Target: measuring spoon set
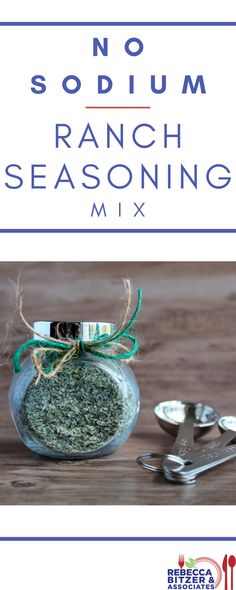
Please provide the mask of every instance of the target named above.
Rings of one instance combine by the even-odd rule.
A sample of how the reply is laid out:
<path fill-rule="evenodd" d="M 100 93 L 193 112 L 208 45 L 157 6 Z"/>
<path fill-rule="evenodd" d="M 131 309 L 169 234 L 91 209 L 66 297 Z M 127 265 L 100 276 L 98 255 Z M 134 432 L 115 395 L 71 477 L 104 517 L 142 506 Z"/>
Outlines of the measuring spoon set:
<path fill-rule="evenodd" d="M 170 481 L 181 484 L 194 484 L 199 474 L 209 470 L 231 459 L 236 458 L 236 444 L 228 444 L 231 443 L 236 443 L 236 417 L 232 416 L 225 416 L 221 418 L 219 414 L 212 407 L 205 404 L 179 401 L 174 400 L 159 403 L 154 409 L 154 413 L 158 422 L 162 429 L 171 434 L 176 436 L 174 444 L 169 453 L 146 453 L 138 457 L 137 461 L 140 466 L 149 471 L 163 473 L 166 478 Z M 217 424 L 222 434 L 212 441 L 206 444 L 199 450 L 194 452 L 194 439 L 203 435 Z"/>

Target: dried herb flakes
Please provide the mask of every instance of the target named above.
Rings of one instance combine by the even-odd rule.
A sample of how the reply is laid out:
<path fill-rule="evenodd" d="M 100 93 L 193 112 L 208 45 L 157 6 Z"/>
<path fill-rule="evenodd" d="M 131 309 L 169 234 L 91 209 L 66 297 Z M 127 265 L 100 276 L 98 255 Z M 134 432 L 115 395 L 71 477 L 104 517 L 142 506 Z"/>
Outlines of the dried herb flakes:
<path fill-rule="evenodd" d="M 28 387 L 22 406 L 22 418 L 35 438 L 53 450 L 70 454 L 75 454 L 92 451 L 103 446 L 113 438 L 127 418 L 127 409 L 118 383 L 105 371 L 89 363 L 81 363 L 74 356 L 54 378 L 47 379 L 43 378 L 35 386 L 35 379 Z"/>

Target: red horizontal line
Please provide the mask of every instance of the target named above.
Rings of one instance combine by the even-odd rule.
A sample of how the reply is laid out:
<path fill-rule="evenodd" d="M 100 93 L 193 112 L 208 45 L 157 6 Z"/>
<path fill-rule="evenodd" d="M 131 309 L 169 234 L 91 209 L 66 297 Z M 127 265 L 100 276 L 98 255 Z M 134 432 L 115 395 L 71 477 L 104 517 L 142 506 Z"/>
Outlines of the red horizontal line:
<path fill-rule="evenodd" d="M 149 109 L 152 107 L 148 106 L 87 106 L 84 108 L 89 109 Z"/>

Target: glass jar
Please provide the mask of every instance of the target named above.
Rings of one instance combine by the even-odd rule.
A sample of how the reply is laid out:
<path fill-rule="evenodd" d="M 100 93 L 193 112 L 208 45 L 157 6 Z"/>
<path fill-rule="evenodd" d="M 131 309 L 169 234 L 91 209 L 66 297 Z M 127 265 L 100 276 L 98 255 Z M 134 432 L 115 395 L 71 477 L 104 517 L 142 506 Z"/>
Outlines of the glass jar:
<path fill-rule="evenodd" d="M 125 442 L 134 428 L 140 408 L 140 397 L 137 382 L 129 366 L 124 361 L 105 359 L 86 351 L 81 354 L 75 353 L 60 369 L 55 376 L 48 378 L 42 376 L 38 379 L 38 375 L 30 355 L 24 362 L 20 371 L 13 378 L 9 394 L 10 409 L 18 432 L 23 442 L 34 452 L 51 457 L 65 459 L 85 459 L 99 457 L 113 452 Z M 91 341 L 105 334 L 110 335 L 116 327 L 112 324 L 98 322 L 35 322 L 34 327 L 35 333 L 34 338 L 39 339 L 38 332 L 45 337 L 68 338 L 85 342 Z M 55 351 L 44 352 L 44 367 L 50 366 L 55 360 Z M 46 344 L 42 337 L 42 351 Z"/>

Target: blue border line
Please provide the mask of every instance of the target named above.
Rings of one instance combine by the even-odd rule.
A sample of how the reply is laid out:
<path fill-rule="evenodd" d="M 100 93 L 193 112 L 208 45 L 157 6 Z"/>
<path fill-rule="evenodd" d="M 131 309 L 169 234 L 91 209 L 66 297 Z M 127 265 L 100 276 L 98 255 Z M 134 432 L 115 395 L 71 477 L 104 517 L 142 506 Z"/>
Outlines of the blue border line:
<path fill-rule="evenodd" d="M 77 27 L 88 26 L 131 26 L 140 27 L 144 26 L 163 27 L 190 27 L 194 26 L 201 27 L 220 27 L 224 26 L 231 27 L 236 27 L 236 21 L 223 21 L 219 22 L 215 21 L 174 21 L 170 22 L 166 21 L 153 21 L 155 22 L 147 21 L 140 22 L 134 21 L 129 21 L 125 22 L 117 21 L 96 21 L 92 22 L 84 21 L 66 21 L 62 22 L 54 21 L 16 21 L 14 22 L 6 21 L 4 22 L 0 22 L 0 27 L 19 27 L 23 26 L 58 27 L 71 26 Z M 228 233 L 236 233 L 236 229 L 190 229 L 192 228 L 184 229 L 132 229 L 118 228 L 114 229 L 110 228 L 106 229 L 59 229 L 45 229 L 41 228 L 23 229 L 9 229 L 0 229 L 0 233 L 66 233 L 161 233 Z"/>
<path fill-rule="evenodd" d="M 39 234 L 44 233 L 62 234 L 64 233 L 79 234 L 90 233 L 95 234 L 126 233 L 137 234 L 141 233 L 154 234 L 160 234 L 173 233 L 177 234 L 181 233 L 186 234 L 191 233 L 195 234 L 202 233 L 227 233 L 232 234 L 236 233 L 236 228 L 229 229 L 213 228 L 208 228 L 204 229 L 198 228 L 180 228 L 172 229 L 166 228 L 162 229 L 152 228 L 16 228 L 8 228 L 6 229 L 0 229 L 0 234 L 4 234 L 15 233 L 17 234 L 26 233 L 24 234 L 33 233 Z"/>
<path fill-rule="evenodd" d="M 166 21 L 145 21 L 141 22 L 137 21 L 129 21 L 125 22 L 119 21 L 116 22 L 112 21 L 98 21 L 90 22 L 86 21 L 82 22 L 78 21 L 66 21 L 62 22 L 58 21 L 16 21 L 14 22 L 6 21 L 4 22 L 0 22 L 0 26 L 137 26 L 161 26 L 165 27 L 170 26 L 174 27 L 181 26 L 194 26 L 203 27 L 211 26 L 209 27 L 217 26 L 221 27 L 222 26 L 236 26 L 236 21 L 220 21 L 222 22 L 214 21 L 204 21 L 206 22 L 198 21 L 174 21 L 170 22 Z"/>
<path fill-rule="evenodd" d="M 230 541 L 236 541 L 236 537 L 66 537 L 68 536 L 62 537 L 44 537 L 42 536 L 38 537 L 30 536 L 28 537 L 0 537 L 0 541 L 28 541 L 32 542 L 37 541 L 63 541 L 68 542 L 93 541 L 97 542 L 106 541 L 112 542 L 115 541 L 123 541 L 133 542 L 140 541 L 144 542 L 171 541 Z"/>

